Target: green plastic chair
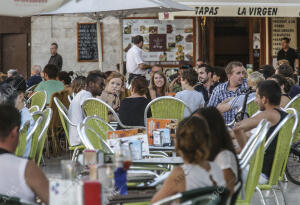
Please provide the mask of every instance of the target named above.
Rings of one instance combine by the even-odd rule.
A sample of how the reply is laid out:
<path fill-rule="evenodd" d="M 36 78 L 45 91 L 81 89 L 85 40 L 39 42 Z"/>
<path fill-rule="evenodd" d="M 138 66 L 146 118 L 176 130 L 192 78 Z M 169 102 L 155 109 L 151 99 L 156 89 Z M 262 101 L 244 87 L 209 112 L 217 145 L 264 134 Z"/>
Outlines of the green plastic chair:
<path fill-rule="evenodd" d="M 255 98 L 247 102 L 248 110 L 249 117 L 253 116 L 259 109 L 259 107 L 256 101 L 255 102 Z"/>
<path fill-rule="evenodd" d="M 18 145 L 15 151 L 15 155 L 21 157 L 25 156 L 24 155 L 26 144 L 26 138 L 28 133 L 28 129 L 30 125 L 30 122 L 28 121 L 23 125 L 24 126 L 20 128 L 19 139 Z"/>
<path fill-rule="evenodd" d="M 174 201 L 178 201 L 181 203 L 179 204 L 205 205 L 209 204 L 210 205 L 225 205 L 227 201 L 229 195 L 229 191 L 227 188 L 223 187 L 219 187 L 215 186 L 217 187 L 207 187 L 195 189 L 176 194 L 161 200 L 157 202 L 153 203 L 153 205 L 157 205 L 170 204 Z"/>
<path fill-rule="evenodd" d="M 270 176 L 269 180 L 267 184 L 258 185 L 258 187 L 262 190 L 270 190 L 274 192 L 276 202 L 279 204 L 279 202 L 276 193 L 273 188 L 273 187 L 279 183 L 280 179 L 280 177 L 285 170 L 286 162 L 287 161 L 290 150 L 291 145 L 293 138 L 293 130 L 296 119 L 296 116 L 293 114 L 288 114 L 280 123 L 276 128 L 269 138 L 265 144 L 265 151 L 269 146 L 276 136 L 278 133 L 277 143 L 273 162 Z M 284 194 L 281 188 L 281 186 L 279 186 L 280 190 L 284 197 Z"/>
<path fill-rule="evenodd" d="M 297 95 L 286 105 L 285 109 L 290 108 L 292 108 L 296 109 L 298 116 L 300 112 L 300 94 L 299 94 Z M 300 140 L 300 122 L 298 121 L 297 130 L 296 128 L 294 136 L 293 140 L 293 143 L 295 143 L 295 142 Z"/>
<path fill-rule="evenodd" d="M 67 115 L 68 111 L 63 104 L 58 98 L 54 97 L 54 101 L 58 109 L 59 113 L 59 117 L 60 117 L 63 128 L 64 129 L 67 140 L 69 146 L 68 149 L 73 152 L 72 160 L 74 160 L 78 153 L 78 151 L 82 150 L 86 147 L 83 145 L 71 146 L 70 143 L 69 138 L 68 125 L 71 126 L 77 127 L 78 126 L 71 122 Z"/>
<path fill-rule="evenodd" d="M 46 121 L 46 117 L 44 113 L 41 111 L 36 111 L 32 113 L 33 120 L 34 119 L 38 125 L 32 137 L 32 141 L 31 148 L 29 156 L 29 158 L 34 160 L 35 159 L 35 155 L 37 148 L 38 140 L 40 135 L 41 135 L 44 125 Z M 38 122 L 39 118 L 41 120 Z"/>
<path fill-rule="evenodd" d="M 39 91 L 35 93 L 28 99 L 27 104 L 30 104 L 30 108 L 31 107 L 35 105 L 37 105 L 38 106 L 40 111 L 41 111 L 45 108 L 47 101 L 47 95 L 46 91 Z"/>
<path fill-rule="evenodd" d="M 266 135 L 268 130 L 270 126 L 269 122 L 265 121 L 265 122 L 261 128 L 261 130 L 254 135 L 254 141 L 252 142 L 247 143 L 246 146 L 250 146 L 249 147 L 240 163 L 242 163 L 240 165 L 241 169 L 246 169 L 246 168 L 249 163 L 250 167 L 249 165 L 248 175 L 246 180 L 243 185 L 242 191 L 236 202 L 237 205 L 250 205 L 253 194 L 255 190 L 257 190 L 262 200 L 263 200 L 263 196 L 261 191 L 257 186 L 262 169 L 263 165 L 264 155 L 264 147 Z"/>
<path fill-rule="evenodd" d="M 34 146 L 34 148 L 32 148 L 32 158 L 34 158 L 37 165 L 39 166 L 40 164 L 46 139 L 47 139 L 47 133 L 50 122 L 52 115 L 52 110 L 51 108 L 47 108 L 43 111 L 44 117 L 45 115 L 45 120 L 41 123 L 43 126 L 41 131 L 38 137 L 37 143 Z"/>
<path fill-rule="evenodd" d="M 100 99 L 96 98 L 87 98 L 82 104 L 82 110 L 86 117 L 89 116 L 97 116 L 104 120 L 104 121 L 109 123 L 108 119 L 109 113 L 112 113 L 114 118 L 121 127 L 126 129 L 137 128 L 143 128 L 145 127 L 137 126 L 128 126 L 123 124 L 120 120 L 118 115 L 113 109 L 110 105 L 109 105 Z"/>
<path fill-rule="evenodd" d="M 0 204 L 3 205 L 35 205 L 35 203 L 28 202 L 24 200 L 17 197 L 5 195 L 0 194 Z"/>
<path fill-rule="evenodd" d="M 37 105 L 33 105 L 35 106 L 31 106 L 29 109 L 29 112 L 32 113 L 38 111 L 39 111 L 39 107 Z"/>
<path fill-rule="evenodd" d="M 87 149 L 96 150 L 101 150 L 105 153 L 114 153 L 106 142 L 107 134 L 108 131 L 112 131 L 115 129 L 106 122 L 97 116 L 90 116 L 85 118 L 83 122 L 79 125 L 77 127 L 78 132 L 81 139 L 81 140 Z"/>
<path fill-rule="evenodd" d="M 184 111 L 186 107 L 190 114 L 192 113 L 191 109 L 181 100 L 174 97 L 168 96 L 164 96 L 155 99 L 150 102 L 147 106 L 144 113 L 144 118 L 145 126 L 147 122 L 147 118 L 148 110 L 151 109 L 152 117 L 152 118 L 163 119 L 174 119 L 178 120 L 178 122 L 182 120 L 184 117 Z"/>

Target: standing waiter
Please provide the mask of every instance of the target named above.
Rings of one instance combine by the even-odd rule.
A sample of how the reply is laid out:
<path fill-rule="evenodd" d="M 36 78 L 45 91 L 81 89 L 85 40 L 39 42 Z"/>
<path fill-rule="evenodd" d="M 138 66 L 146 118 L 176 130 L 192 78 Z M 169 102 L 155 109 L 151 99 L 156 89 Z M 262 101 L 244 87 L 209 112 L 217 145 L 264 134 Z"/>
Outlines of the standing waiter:
<path fill-rule="evenodd" d="M 297 53 L 294 48 L 290 48 L 289 43 L 290 45 L 290 39 L 285 37 L 286 38 L 282 38 L 282 48 L 278 53 L 277 57 L 277 61 L 282 60 L 284 59 L 289 61 L 290 66 L 293 67 L 294 72 L 295 70 L 295 64 L 297 69 L 298 69 L 299 63 Z"/>
<path fill-rule="evenodd" d="M 133 40 L 134 45 L 131 47 L 127 53 L 126 60 L 126 67 L 127 71 L 129 74 L 128 83 L 130 84 L 132 79 L 135 77 L 140 76 L 145 76 L 148 65 L 145 64 L 142 58 L 142 52 L 143 42 L 143 37 L 139 35 L 138 35 L 134 37 Z"/>

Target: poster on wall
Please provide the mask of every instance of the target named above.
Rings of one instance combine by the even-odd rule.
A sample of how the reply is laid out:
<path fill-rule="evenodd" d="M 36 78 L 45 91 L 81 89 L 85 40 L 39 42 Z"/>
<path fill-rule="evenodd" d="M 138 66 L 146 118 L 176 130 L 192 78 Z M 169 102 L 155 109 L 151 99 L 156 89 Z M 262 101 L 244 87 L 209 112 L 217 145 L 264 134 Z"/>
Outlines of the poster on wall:
<path fill-rule="evenodd" d="M 162 21 L 157 19 L 123 19 L 123 50 L 124 48 L 123 57 L 124 61 L 126 61 L 126 54 L 133 44 L 132 41 L 133 37 L 139 35 L 143 36 L 144 40 L 143 51 L 143 60 L 149 64 L 175 65 L 179 65 L 179 61 L 186 61 L 191 63 L 195 63 L 195 33 L 194 22 L 194 18 L 183 18 L 185 19 L 166 20 Z"/>
<path fill-rule="evenodd" d="M 297 47 L 297 18 L 296 18 L 276 17 L 278 18 L 272 18 L 272 53 L 273 57 L 276 57 L 278 52 L 282 48 L 281 43 L 281 39 L 285 37 L 289 38 L 291 40 L 290 45 L 290 47 L 296 49 Z"/>

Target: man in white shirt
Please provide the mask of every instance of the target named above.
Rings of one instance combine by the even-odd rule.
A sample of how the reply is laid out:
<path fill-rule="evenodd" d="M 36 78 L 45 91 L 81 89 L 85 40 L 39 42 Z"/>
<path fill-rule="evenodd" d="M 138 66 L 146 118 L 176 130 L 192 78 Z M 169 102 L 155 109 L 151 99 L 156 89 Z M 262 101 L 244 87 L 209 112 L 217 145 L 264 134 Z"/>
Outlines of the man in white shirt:
<path fill-rule="evenodd" d="M 127 53 L 126 58 L 126 67 L 127 71 L 129 74 L 128 83 L 130 84 L 132 79 L 137 76 L 145 76 L 147 67 L 148 67 L 144 62 L 142 58 L 142 53 L 143 53 L 142 49 L 143 45 L 143 37 L 139 35 L 138 35 L 134 37 L 133 40 L 134 45 L 131 47 Z"/>
<path fill-rule="evenodd" d="M 83 115 L 81 107 L 82 104 L 86 99 L 91 98 L 96 96 L 100 96 L 105 86 L 104 81 L 105 78 L 103 73 L 99 72 L 90 72 L 88 76 L 87 77 L 87 88 L 86 90 L 82 90 L 78 93 L 76 95 L 72 101 L 69 108 L 68 112 L 68 116 L 71 122 L 77 125 L 83 121 Z M 72 126 L 69 125 L 68 130 L 69 130 L 70 144 L 72 146 L 78 145 L 81 144 L 81 141 L 76 127 Z"/>

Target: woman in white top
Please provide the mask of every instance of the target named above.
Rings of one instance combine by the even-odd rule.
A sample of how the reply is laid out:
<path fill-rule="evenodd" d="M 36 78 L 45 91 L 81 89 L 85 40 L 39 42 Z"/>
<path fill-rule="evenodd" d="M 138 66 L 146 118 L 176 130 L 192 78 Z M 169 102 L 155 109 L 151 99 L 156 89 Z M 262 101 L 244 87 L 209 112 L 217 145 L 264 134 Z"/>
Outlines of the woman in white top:
<path fill-rule="evenodd" d="M 183 71 L 181 78 L 181 83 L 183 91 L 179 92 L 175 95 L 175 97 L 185 102 L 185 103 L 191 110 L 193 112 L 201 107 L 203 107 L 205 103 L 202 93 L 199 92 L 194 90 L 194 86 L 197 84 L 198 80 L 198 75 L 195 70 L 191 69 L 188 69 Z M 190 113 L 185 109 L 184 113 L 184 117 L 188 117 L 192 114 Z"/>
<path fill-rule="evenodd" d="M 213 161 L 219 165 L 223 172 L 227 187 L 230 191 L 232 196 L 235 190 L 235 188 L 240 187 L 240 183 L 238 186 L 238 182 L 240 182 L 240 170 L 238 161 L 232 141 L 232 139 L 227 129 L 223 118 L 219 111 L 214 107 L 208 107 L 206 108 L 202 108 L 197 111 L 194 115 L 202 117 L 207 121 L 211 134 L 212 147 L 210 153 L 209 160 Z"/>
<path fill-rule="evenodd" d="M 176 150 L 183 159 L 184 161 L 184 165 L 174 168 L 169 176 L 164 183 L 161 189 L 155 195 L 152 199 L 151 203 L 158 201 L 162 199 L 180 192 L 182 192 L 198 188 L 212 186 L 224 186 L 225 184 L 223 173 L 216 163 L 207 161 L 209 157 L 212 143 L 208 126 L 206 122 L 203 118 L 192 116 L 181 121 L 178 126 L 176 133 Z"/>

